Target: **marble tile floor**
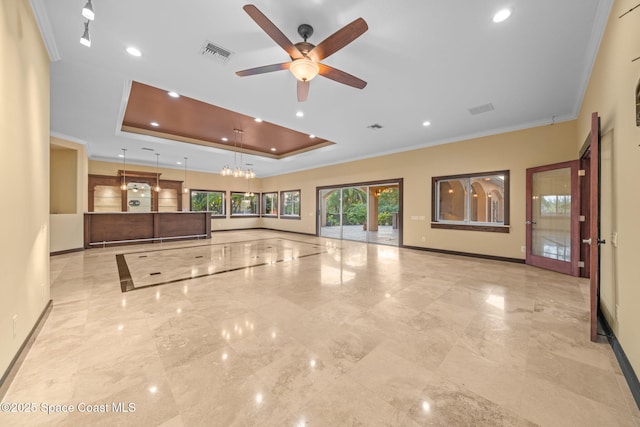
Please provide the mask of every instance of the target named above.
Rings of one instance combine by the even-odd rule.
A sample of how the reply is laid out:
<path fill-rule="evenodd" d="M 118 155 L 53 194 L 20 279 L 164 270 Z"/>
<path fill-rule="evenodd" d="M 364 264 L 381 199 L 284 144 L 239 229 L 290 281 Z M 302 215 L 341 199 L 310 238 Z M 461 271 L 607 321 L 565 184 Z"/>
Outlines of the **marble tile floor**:
<path fill-rule="evenodd" d="M 364 231 L 362 225 L 346 225 L 344 226 L 325 226 L 320 228 L 320 236 L 337 239 L 341 238 L 345 240 L 365 242 L 396 246 L 399 246 L 399 229 L 388 226 L 380 225 L 377 231 Z"/>
<path fill-rule="evenodd" d="M 266 239 L 296 240 L 300 248 L 321 247 L 319 254 L 121 293 L 115 257 L 117 253 L 193 247 L 194 241 L 90 250 L 51 258 L 52 312 L 2 402 L 36 403 L 35 413 L 0 413 L 1 426 L 390 426 L 640 426 L 640 415 L 608 343 L 588 341 L 588 281 L 518 264 L 429 253 L 408 249 L 276 232 L 252 230 L 214 233 L 210 245 Z M 178 256 L 149 260 L 149 267 L 180 270 L 186 261 Z"/>

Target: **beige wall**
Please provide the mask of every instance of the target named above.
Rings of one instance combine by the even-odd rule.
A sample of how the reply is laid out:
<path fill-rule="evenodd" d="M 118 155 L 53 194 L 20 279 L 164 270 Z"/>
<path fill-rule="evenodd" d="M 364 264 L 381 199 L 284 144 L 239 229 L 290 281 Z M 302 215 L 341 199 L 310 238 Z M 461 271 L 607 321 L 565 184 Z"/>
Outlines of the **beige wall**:
<path fill-rule="evenodd" d="M 602 248 L 601 279 L 601 306 L 606 316 L 636 372 L 640 373 L 640 312 L 640 271 L 637 265 L 640 252 L 640 200 L 638 188 L 640 181 L 640 129 L 635 124 L 635 101 L 634 92 L 640 78 L 640 61 L 631 62 L 640 55 L 640 10 L 636 10 L 621 19 L 617 17 L 636 5 L 638 1 L 628 0 L 619 0 L 614 3 L 578 119 L 576 147 L 581 146 L 589 130 L 591 112 L 598 112 L 601 118 L 602 149 L 602 204 L 601 235 L 607 242 Z M 617 247 L 611 244 L 614 232 L 618 235 Z"/>
<path fill-rule="evenodd" d="M 0 216 L 0 271 L 2 275 L 0 282 L 0 373 L 4 372 L 33 327 L 49 300 L 49 94 L 49 59 L 28 0 L 3 0 L 0 4 L 0 114 L 0 182 L 7 184 L 0 187 L 0 198 L 4 203 Z"/>
<path fill-rule="evenodd" d="M 252 180 L 252 191 L 259 192 L 301 190 L 301 220 L 268 218 L 226 219 L 212 219 L 212 230 L 258 227 L 312 234 L 316 234 L 316 186 L 334 185 L 403 178 L 404 190 L 403 245 L 525 259 L 521 247 L 525 245 L 525 168 L 576 159 L 578 151 L 575 146 L 575 121 L 572 121 L 449 144 L 289 174 Z M 431 210 L 431 176 L 493 171 L 510 169 L 511 191 L 511 228 L 509 234 L 434 229 L 430 228 Z M 188 186 L 195 189 L 247 191 L 247 180 L 205 173 L 188 172 Z M 89 170 L 91 174 L 115 175 L 122 166 L 114 163 L 90 161 Z M 162 178 L 184 180 L 184 170 L 161 169 Z M 156 167 L 130 166 L 135 170 L 154 172 Z M 189 199 L 185 196 L 183 202 L 186 207 Z"/>
<path fill-rule="evenodd" d="M 521 247 L 525 245 L 525 168 L 575 159 L 578 151 L 575 146 L 575 123 L 573 121 L 422 149 L 269 178 L 261 179 L 261 185 L 264 191 L 302 189 L 302 221 L 295 221 L 263 219 L 265 227 L 315 234 L 315 199 L 317 186 L 333 185 L 400 178 L 404 178 L 403 245 L 423 247 L 525 259 Z M 511 187 L 511 229 L 509 234 L 435 229 L 430 229 L 431 211 L 431 180 L 433 176 L 493 171 L 510 170 Z"/>
<path fill-rule="evenodd" d="M 84 229 L 83 214 L 87 209 L 87 184 L 88 162 L 85 145 L 58 138 L 52 137 L 50 141 L 51 153 L 51 205 L 50 226 L 50 253 L 84 248 Z M 61 206 L 55 209 L 54 206 Z"/>
<path fill-rule="evenodd" d="M 77 213 L 77 173 L 78 153 L 74 150 L 64 148 L 51 144 L 50 159 L 50 214 L 73 214 Z"/>

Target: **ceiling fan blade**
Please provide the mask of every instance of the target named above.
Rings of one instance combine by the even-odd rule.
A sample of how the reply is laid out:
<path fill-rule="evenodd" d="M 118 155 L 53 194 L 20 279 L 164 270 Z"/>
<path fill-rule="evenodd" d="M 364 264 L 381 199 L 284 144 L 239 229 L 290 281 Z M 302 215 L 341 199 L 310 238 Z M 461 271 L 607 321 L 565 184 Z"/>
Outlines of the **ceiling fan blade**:
<path fill-rule="evenodd" d="M 303 57 L 302 53 L 295 46 L 265 15 L 252 4 L 242 6 L 246 13 L 280 46 L 294 59 L 298 59 Z"/>
<path fill-rule="evenodd" d="M 298 102 L 303 102 L 307 100 L 310 86 L 310 82 L 308 81 L 303 81 L 297 80 L 297 94 Z"/>
<path fill-rule="evenodd" d="M 275 64 L 253 68 L 239 71 L 236 72 L 236 75 L 241 76 L 249 76 L 259 74 L 267 73 L 282 70 L 289 69 L 291 62 Z"/>
<path fill-rule="evenodd" d="M 318 64 L 319 68 L 319 74 L 325 77 L 340 83 L 360 89 L 363 89 L 368 83 L 352 75 L 332 67 L 322 64 Z"/>
<path fill-rule="evenodd" d="M 363 18 L 358 18 L 333 34 L 321 42 L 306 55 L 313 60 L 318 62 L 338 51 L 353 41 L 368 30 L 368 26 L 366 22 Z"/>

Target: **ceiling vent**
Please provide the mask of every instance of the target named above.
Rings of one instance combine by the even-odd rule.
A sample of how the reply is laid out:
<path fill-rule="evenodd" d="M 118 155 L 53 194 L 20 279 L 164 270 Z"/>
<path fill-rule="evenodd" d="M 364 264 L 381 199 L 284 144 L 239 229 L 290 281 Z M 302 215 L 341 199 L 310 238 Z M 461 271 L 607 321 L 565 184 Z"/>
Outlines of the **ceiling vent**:
<path fill-rule="evenodd" d="M 494 106 L 490 103 L 468 109 L 471 115 L 476 115 L 494 110 Z"/>
<path fill-rule="evenodd" d="M 232 53 L 232 52 L 226 49 L 216 45 L 208 41 L 205 41 L 200 51 L 203 56 L 208 57 L 217 61 L 221 63 L 226 63 L 229 59 Z"/>
<path fill-rule="evenodd" d="M 151 151 L 156 151 L 152 148 L 142 147 L 142 150 Z"/>
<path fill-rule="evenodd" d="M 373 130 L 378 130 L 383 128 L 384 127 L 377 123 L 375 123 L 366 127 Z"/>

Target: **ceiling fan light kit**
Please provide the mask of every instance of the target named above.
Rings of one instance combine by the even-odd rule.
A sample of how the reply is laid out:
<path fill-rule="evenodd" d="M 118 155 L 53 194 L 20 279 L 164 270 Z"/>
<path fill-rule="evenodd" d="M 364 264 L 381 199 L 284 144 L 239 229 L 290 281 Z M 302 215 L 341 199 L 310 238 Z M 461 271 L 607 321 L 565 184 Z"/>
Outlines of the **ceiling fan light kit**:
<path fill-rule="evenodd" d="M 292 62 L 289 69 L 295 77 L 299 80 L 304 82 L 312 80 L 319 72 L 319 66 L 314 62 L 308 58 L 304 57 L 306 58 L 297 59 Z"/>
<path fill-rule="evenodd" d="M 235 73 L 241 77 L 289 69 L 298 81 L 297 88 L 298 102 L 306 101 L 309 90 L 309 81 L 319 74 L 336 82 L 357 88 L 362 89 L 366 86 L 366 82 L 354 76 L 319 62 L 343 48 L 364 33 L 369 28 L 362 17 L 355 20 L 334 33 L 316 46 L 306 41 L 313 33 L 313 28 L 307 24 L 303 24 L 298 27 L 298 32 L 304 41 L 294 44 L 259 10 L 253 5 L 249 4 L 243 7 L 246 13 L 281 47 L 288 53 L 292 61 L 283 63 L 263 66 L 239 71 Z"/>

